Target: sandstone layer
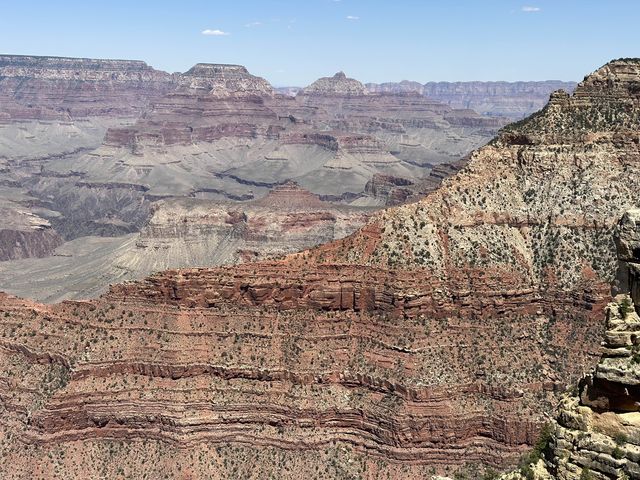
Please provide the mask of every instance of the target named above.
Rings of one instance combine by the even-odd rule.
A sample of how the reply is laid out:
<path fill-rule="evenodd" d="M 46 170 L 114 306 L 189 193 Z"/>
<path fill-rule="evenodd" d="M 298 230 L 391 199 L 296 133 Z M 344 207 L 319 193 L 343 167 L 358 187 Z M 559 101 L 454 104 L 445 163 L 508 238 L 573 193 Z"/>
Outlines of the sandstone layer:
<path fill-rule="evenodd" d="M 580 83 L 573 95 L 558 92 L 539 115 L 504 130 L 494 141 L 471 155 L 467 166 L 420 202 L 379 213 L 362 229 L 342 240 L 278 260 L 222 268 L 167 271 L 140 282 L 119 284 L 98 300 L 43 306 L 7 296 L 1 302 L 3 380 L 0 384 L 3 468 L 17 479 L 51 475 L 60 470 L 81 476 L 118 475 L 158 476 L 159 472 L 184 478 L 309 477 L 420 478 L 432 470 L 451 471 L 470 461 L 503 467 L 532 445 L 544 420 L 564 388 L 595 363 L 602 315 L 615 269 L 614 219 L 639 200 L 638 176 L 640 115 L 640 61 L 619 59 L 603 67 Z"/>
<path fill-rule="evenodd" d="M 103 60 L 57 57 L 45 57 L 10 55 L 0 55 L 0 120 L 23 120 L 27 119 L 50 120 L 71 119 L 96 116 L 135 116 L 141 113 L 152 98 L 160 96 L 172 87 L 172 75 L 155 70 L 143 62 L 127 60 Z"/>
<path fill-rule="evenodd" d="M 640 318 L 637 312 L 640 299 L 637 272 L 640 255 L 640 210 L 635 209 L 627 212 L 619 225 L 617 236 L 619 266 L 618 273 L 620 281 L 616 288 L 618 294 L 606 310 L 606 326 L 600 361 L 590 373 L 583 377 L 576 388 L 562 399 L 542 457 L 535 465 L 524 465 L 520 471 L 503 476 L 504 480 L 526 478 L 537 480 L 603 480 L 640 479 Z"/>

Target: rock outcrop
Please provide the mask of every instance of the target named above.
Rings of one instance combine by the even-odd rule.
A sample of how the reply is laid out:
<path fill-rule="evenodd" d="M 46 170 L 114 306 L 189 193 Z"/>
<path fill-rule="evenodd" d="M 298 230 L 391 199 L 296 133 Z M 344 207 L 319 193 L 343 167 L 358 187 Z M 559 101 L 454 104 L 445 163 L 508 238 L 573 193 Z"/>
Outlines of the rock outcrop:
<path fill-rule="evenodd" d="M 462 159 L 457 162 L 434 165 L 427 176 L 417 179 L 411 180 L 407 178 L 397 177 L 391 175 L 377 174 L 365 185 L 365 195 L 353 202 L 353 204 L 372 205 L 380 205 L 395 206 L 418 201 L 439 187 L 444 179 L 454 175 L 466 164 L 466 159 Z"/>
<path fill-rule="evenodd" d="M 606 309 L 606 327 L 600 360 L 593 370 L 581 379 L 576 389 L 564 397 L 559 405 L 556 419 L 552 425 L 550 437 L 543 456 L 534 467 L 525 465 L 521 471 L 505 475 L 503 479 L 531 478 L 541 480 L 553 479 L 564 480 L 601 480 L 640 479 L 640 318 L 636 311 L 638 303 L 637 278 L 634 274 L 640 261 L 640 210 L 629 210 L 618 225 L 617 238 L 619 266 L 618 273 L 621 280 L 614 290 L 618 293 Z"/>
<path fill-rule="evenodd" d="M 179 89 L 202 90 L 211 95 L 219 97 L 236 96 L 273 96 L 274 92 L 272 87 L 265 79 L 251 75 L 244 66 L 236 65 L 199 63 L 180 76 L 178 81 Z"/>
<path fill-rule="evenodd" d="M 306 95 L 343 95 L 347 96 L 354 95 L 366 95 L 368 92 L 365 86 L 360 82 L 352 78 L 348 78 L 344 72 L 337 72 L 334 76 L 321 78 L 302 90 L 302 93 Z"/>
<path fill-rule="evenodd" d="M 15 205 L 0 205 L 0 218 L 2 218 L 2 225 L 0 225 L 0 261 L 12 260 L 31 257 L 42 257 L 50 255 L 64 240 L 53 230 L 49 222 L 31 213 L 19 210 Z"/>

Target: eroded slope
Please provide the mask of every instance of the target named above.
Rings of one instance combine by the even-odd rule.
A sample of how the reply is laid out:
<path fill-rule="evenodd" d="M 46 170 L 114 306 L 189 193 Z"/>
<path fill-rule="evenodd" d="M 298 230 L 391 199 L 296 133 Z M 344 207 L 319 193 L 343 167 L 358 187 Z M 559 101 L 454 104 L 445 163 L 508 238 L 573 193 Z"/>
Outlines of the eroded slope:
<path fill-rule="evenodd" d="M 7 297 L 2 300 L 3 417 L 3 456 L 15 477 L 24 478 L 61 468 L 81 476 L 90 473 L 145 472 L 152 477 L 162 468 L 173 475 L 222 478 L 267 474 L 279 476 L 401 478 L 424 476 L 432 468 L 445 472 L 471 461 L 503 466 L 528 447 L 561 391 L 595 361 L 603 308 L 607 301 L 615 257 L 612 233 L 617 216 L 637 202 L 640 62 L 621 59 L 604 66 L 581 83 L 572 97 L 558 93 L 540 115 L 503 132 L 492 144 L 472 154 L 469 165 L 421 202 L 387 211 L 349 238 L 279 260 L 223 268 L 168 271 L 140 282 L 117 285 L 98 301 L 42 306 Z M 157 451 L 170 450 L 173 463 L 158 462 Z M 258 460 L 262 470 L 246 475 Z M 292 458 L 296 469 L 278 463 Z M 188 474 L 180 467 L 190 458 Z"/>

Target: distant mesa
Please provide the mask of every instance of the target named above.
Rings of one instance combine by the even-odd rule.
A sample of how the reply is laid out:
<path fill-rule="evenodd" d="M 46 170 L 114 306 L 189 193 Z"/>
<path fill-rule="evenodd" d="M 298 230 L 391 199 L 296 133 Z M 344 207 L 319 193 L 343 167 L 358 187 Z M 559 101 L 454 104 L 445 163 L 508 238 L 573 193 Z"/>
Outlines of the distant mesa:
<path fill-rule="evenodd" d="M 356 79 L 348 78 L 344 72 L 340 71 L 332 77 L 322 77 L 301 91 L 304 94 L 310 95 L 323 94 L 356 95 L 366 95 L 369 93 L 364 85 Z"/>
<path fill-rule="evenodd" d="M 214 96 L 242 95 L 273 96 L 274 92 L 273 88 L 266 79 L 252 75 L 243 65 L 216 64 L 198 63 L 186 72 L 178 77 L 178 83 L 180 87 L 186 87 L 190 89 L 203 90 L 207 90 Z"/>
<path fill-rule="evenodd" d="M 542 108 L 547 102 L 551 92 L 561 89 L 572 92 L 576 86 L 576 82 L 551 81 L 522 81 L 512 82 L 500 81 L 438 82 L 429 82 L 422 84 L 418 82 L 404 80 L 400 82 L 392 82 L 377 84 L 367 82 L 366 87 L 369 92 L 376 93 L 418 93 L 446 104 L 455 109 L 471 109 L 483 115 L 500 116 L 516 119 L 520 119 Z"/>
<path fill-rule="evenodd" d="M 17 55 L 4 55 L 0 54 L 0 67 L 53 69 L 58 70 L 109 70 L 132 71 L 139 71 L 143 70 L 154 71 L 154 69 L 141 60 L 98 59 L 84 58 Z"/>
<path fill-rule="evenodd" d="M 8 55 L 0 55 L 0 117 L 16 120 L 36 119 L 41 120 L 64 120 L 92 117 L 138 116 L 148 104 L 174 87 L 174 76 L 154 69 L 142 61 Z"/>
<path fill-rule="evenodd" d="M 243 65 L 227 64 L 220 64 L 198 63 L 186 72 L 183 74 L 185 75 L 205 77 L 216 77 L 222 75 L 251 76 L 248 71 Z"/>

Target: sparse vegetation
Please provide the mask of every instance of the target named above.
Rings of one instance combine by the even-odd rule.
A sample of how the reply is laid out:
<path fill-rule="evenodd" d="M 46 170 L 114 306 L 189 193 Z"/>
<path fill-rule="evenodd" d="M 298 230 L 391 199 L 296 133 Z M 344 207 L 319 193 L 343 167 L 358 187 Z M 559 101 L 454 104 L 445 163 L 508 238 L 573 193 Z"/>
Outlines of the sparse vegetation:
<path fill-rule="evenodd" d="M 627 297 L 626 297 L 622 299 L 622 300 L 619 304 L 620 312 L 623 318 L 626 318 L 633 310 L 633 306 L 631 300 Z"/>

